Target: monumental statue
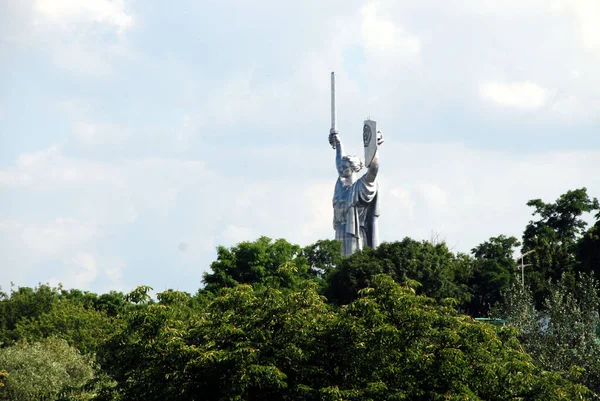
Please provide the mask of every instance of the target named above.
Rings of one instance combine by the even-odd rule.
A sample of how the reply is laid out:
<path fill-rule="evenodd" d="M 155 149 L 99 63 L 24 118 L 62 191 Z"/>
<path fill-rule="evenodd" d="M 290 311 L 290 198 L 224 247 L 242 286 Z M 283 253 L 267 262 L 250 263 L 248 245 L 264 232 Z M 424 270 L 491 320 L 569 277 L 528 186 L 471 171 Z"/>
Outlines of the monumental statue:
<path fill-rule="evenodd" d="M 379 215 L 377 174 L 379 167 L 378 146 L 383 143 L 383 138 L 380 132 L 376 130 L 376 122 L 369 119 L 363 122 L 363 140 L 367 172 L 361 177 L 357 179 L 356 175 L 365 165 L 362 159 L 356 156 L 351 156 L 344 153 L 341 141 L 336 126 L 335 87 L 335 76 L 332 71 L 331 80 L 331 127 L 329 137 L 329 142 L 336 151 L 336 166 L 338 173 L 338 178 L 335 186 L 333 200 L 333 224 L 335 232 L 335 239 L 342 243 L 342 255 L 348 256 L 366 246 L 374 248 L 378 246 L 378 219 Z"/>

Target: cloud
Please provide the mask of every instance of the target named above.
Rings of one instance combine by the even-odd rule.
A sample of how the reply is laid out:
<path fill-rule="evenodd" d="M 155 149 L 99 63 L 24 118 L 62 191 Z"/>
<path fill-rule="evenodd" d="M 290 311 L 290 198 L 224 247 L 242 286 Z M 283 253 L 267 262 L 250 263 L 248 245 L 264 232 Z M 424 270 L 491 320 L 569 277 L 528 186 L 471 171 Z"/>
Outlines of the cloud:
<path fill-rule="evenodd" d="M 303 189 L 302 194 L 302 204 L 297 207 L 304 209 L 306 216 L 299 230 L 300 234 L 299 241 L 305 243 L 313 242 L 315 238 L 327 238 L 331 232 L 333 223 L 332 200 L 334 186 L 330 183 L 316 182 Z M 335 175 L 332 175 L 332 182 L 335 182 Z"/>
<path fill-rule="evenodd" d="M 421 48 L 420 40 L 415 36 L 408 33 L 402 27 L 391 20 L 380 15 L 380 7 L 379 3 L 369 3 L 361 9 L 362 18 L 361 33 L 364 46 L 368 55 L 373 55 L 381 59 L 391 59 L 409 61 L 413 61 L 418 60 Z"/>
<path fill-rule="evenodd" d="M 456 250 L 466 252 L 474 246 L 492 236 L 502 234 L 520 236 L 526 224 L 531 218 L 531 210 L 525 205 L 529 199 L 541 198 L 547 202 L 552 202 L 568 190 L 586 186 L 591 197 L 600 195 L 600 183 L 593 178 L 600 173 L 600 151 L 562 151 L 538 153 L 517 153 L 509 151 L 481 150 L 454 143 L 437 144 L 395 143 L 385 143 L 381 150 L 381 237 L 385 240 L 395 240 L 408 236 L 419 239 L 429 239 L 432 231 L 441 233 Z"/>
<path fill-rule="evenodd" d="M 135 17 L 123 0 L 36 0 L 32 1 L 3 2 L 0 6 L 0 35 L 3 39 L 0 49 L 0 57 L 10 59 L 17 53 L 28 59 L 26 70 L 34 69 L 42 62 L 44 74 L 53 73 L 54 69 L 84 78 L 105 79 L 113 76 L 115 65 L 127 62 L 136 57 L 136 53 L 130 46 L 126 35 L 134 25 Z M 40 75 L 39 70 L 32 74 Z"/>
<path fill-rule="evenodd" d="M 600 51 L 600 3 L 595 0 L 554 0 L 552 3 L 552 8 L 555 12 L 571 14 L 577 22 L 577 25 L 581 42 L 586 49 Z"/>
<path fill-rule="evenodd" d="M 116 187 L 111 180 L 94 180 L 93 175 L 82 174 L 76 185 L 71 186 L 65 210 L 71 210 L 70 218 L 56 218 L 44 223 L 28 222 L 22 218 L 5 219 L 0 225 L 11 238 L 21 238 L 21 244 L 13 247 L 18 253 L 21 246 L 38 260 L 58 260 L 62 269 L 51 276 L 62 281 L 97 288 L 120 280 L 120 285 L 132 285 L 142 279 L 123 267 L 143 264 L 132 269 L 154 272 L 143 279 L 146 284 L 195 290 L 178 281 L 178 275 L 197 282 L 214 258 L 214 245 L 228 246 L 264 235 L 303 244 L 333 237 L 331 197 L 336 177 L 331 149 L 300 149 L 288 147 L 276 150 L 264 149 L 274 157 L 250 170 L 241 169 L 210 171 L 200 162 L 149 158 L 129 160 L 120 166 L 113 163 L 93 163 L 98 169 L 116 172 L 119 176 Z M 493 235 L 505 234 L 519 236 L 530 216 L 526 200 L 539 197 L 551 202 L 568 189 L 587 186 L 590 194 L 597 195 L 600 190 L 593 177 L 600 176 L 599 151 L 559 152 L 544 154 L 515 154 L 510 152 L 486 151 L 451 143 L 425 144 L 396 141 L 389 135 L 381 150 L 381 239 L 391 242 L 409 236 L 418 239 L 430 239 L 432 232 L 437 232 L 457 250 L 465 251 Z M 51 164 L 52 156 L 84 165 L 92 163 L 66 156 L 55 148 L 21 156 L 16 169 L 42 168 Z M 41 206 L 54 194 L 66 190 L 59 174 L 54 181 L 45 182 L 41 190 L 32 184 L 41 180 L 34 177 L 22 191 L 37 191 Z M 243 147 L 232 147 L 223 163 L 228 166 L 227 157 L 237 161 L 241 155 L 254 152 Z M 155 277 L 163 260 L 180 273 L 167 277 Z M 154 264 L 140 261 L 142 255 L 152 256 L 164 252 L 169 255 Z M 270 177 L 265 173 L 275 165 L 285 167 L 278 176 Z M 312 154 L 316 164 L 310 168 L 306 163 L 306 154 Z M 20 260 L 9 248 L 6 260 Z M 108 263 L 131 257 L 133 262 Z M 185 253 L 178 248 L 182 242 L 187 245 Z M 92 255 L 95 265 L 86 257 L 79 254 Z M 299 172 L 294 166 L 305 166 Z"/>
<path fill-rule="evenodd" d="M 127 128 L 116 124 L 95 124 L 84 122 L 77 122 L 72 125 L 72 135 L 82 144 L 86 146 L 109 145 L 113 145 L 121 143 L 129 138 L 131 134 Z"/>
<path fill-rule="evenodd" d="M 96 261 L 92 255 L 85 253 L 79 253 L 66 263 L 66 268 L 61 278 L 55 277 L 50 278 L 48 281 L 51 285 L 56 286 L 60 283 L 66 288 L 74 288 L 78 289 L 85 288 L 89 288 L 92 283 L 97 279 L 98 271 Z"/>
<path fill-rule="evenodd" d="M 71 218 L 56 218 L 55 220 L 44 224 L 28 224 L 23 227 L 21 233 L 24 244 L 27 246 L 28 250 L 42 257 L 49 258 L 60 256 L 74 249 L 77 249 L 90 243 L 93 239 L 97 238 L 101 235 L 101 231 L 96 227 L 90 224 L 84 223 Z"/>
<path fill-rule="evenodd" d="M 133 23 L 133 17 L 125 11 L 125 7 L 124 0 L 88 0 L 84 1 L 72 0 L 37 0 L 34 6 L 34 10 L 40 15 L 46 18 L 56 24 L 65 25 L 81 23 L 97 22 L 107 24 L 113 26 L 121 32 L 131 27 Z"/>
<path fill-rule="evenodd" d="M 526 82 L 513 82 L 509 83 L 495 82 L 485 82 L 480 87 L 480 95 L 486 100 L 491 101 L 500 105 L 525 110 L 535 110 L 541 108 L 547 103 L 550 96 L 550 91 L 534 83 L 528 81 Z"/>
<path fill-rule="evenodd" d="M 109 60 L 111 57 L 110 52 L 104 49 L 100 50 L 96 49 L 88 43 L 74 42 L 65 41 L 67 42 L 56 43 L 51 54 L 52 64 L 59 69 L 81 76 L 95 78 L 105 78 L 111 75 L 113 70 Z"/>
<path fill-rule="evenodd" d="M 390 203 L 397 212 L 399 212 L 398 215 L 404 220 L 409 221 L 413 221 L 415 218 L 415 209 L 417 202 L 411 193 L 411 192 L 406 189 L 396 187 L 389 190 L 389 199 Z"/>
<path fill-rule="evenodd" d="M 15 167 L 0 169 L 0 187 L 28 187 L 41 190 L 48 189 L 55 189 L 78 185 L 84 181 L 88 183 L 101 182 L 107 182 L 118 183 L 118 169 L 112 166 L 106 165 L 83 159 L 76 159 L 65 157 L 60 146 L 55 145 L 43 150 L 29 153 L 24 153 L 19 156 Z"/>
<path fill-rule="evenodd" d="M 114 282 L 196 290 L 201 274 L 215 257 L 214 247 L 266 235 L 305 244 L 333 236 L 331 198 L 336 176 L 332 151 L 328 146 L 329 72 L 335 69 L 338 79 L 339 128 L 349 153 L 361 152 L 360 122 L 371 114 L 386 132 L 381 171 L 381 238 L 390 241 L 407 236 L 427 240 L 436 231 L 463 252 L 490 236 L 502 233 L 518 235 L 531 216 L 524 202 L 538 196 L 550 202 L 566 190 L 586 185 L 592 195 L 600 193 L 596 129 L 600 108 L 600 84 L 598 58 L 583 46 L 576 0 L 552 10 L 548 0 L 477 0 L 402 2 L 349 1 L 342 7 L 310 1 L 282 13 L 279 7 L 262 8 L 240 3 L 243 17 L 234 16 L 226 3 L 192 3 L 176 8 L 160 3 L 96 0 L 73 2 L 14 2 L 0 10 L 0 58 L 9 60 L 8 71 L 16 89 L 2 98 L 2 129 L 14 130 L 0 174 L 0 266 L 20 266 L 0 278 L 33 285 L 46 276 L 77 281 L 96 289 Z M 208 8 L 213 19 L 228 24 L 197 24 Z M 35 119 L 6 113 L 21 109 L 27 103 Z M 178 24 L 164 25 L 164 10 Z M 543 136 L 543 147 L 530 145 Z M 502 113 L 486 115 L 490 107 Z M 509 112 L 525 118 L 516 122 Z M 585 36 L 594 38 L 593 26 Z M 303 29 L 310 18 L 312 29 Z M 503 151 L 485 150 L 501 146 Z"/>
<path fill-rule="evenodd" d="M 234 245 L 240 242 L 252 240 L 256 238 L 257 234 L 253 229 L 246 227 L 239 226 L 231 224 L 224 228 L 221 237 L 226 244 Z"/>
<path fill-rule="evenodd" d="M 54 275 L 44 278 L 42 282 L 46 282 L 55 287 L 60 284 L 67 289 L 85 289 L 96 288 L 99 292 L 103 293 L 111 291 L 128 291 L 130 288 L 123 283 L 123 271 L 126 265 L 121 261 L 98 258 L 97 254 L 86 252 L 77 252 L 61 261 L 59 269 L 54 272 Z"/>

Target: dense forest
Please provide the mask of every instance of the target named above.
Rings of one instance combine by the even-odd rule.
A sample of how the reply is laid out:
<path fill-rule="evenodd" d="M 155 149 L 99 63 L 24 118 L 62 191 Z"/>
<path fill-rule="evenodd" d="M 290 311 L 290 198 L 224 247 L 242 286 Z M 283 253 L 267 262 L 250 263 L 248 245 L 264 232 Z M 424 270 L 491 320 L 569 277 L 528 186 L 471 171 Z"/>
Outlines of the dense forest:
<path fill-rule="evenodd" d="M 341 258 L 339 243 L 324 239 L 306 247 L 264 237 L 217 250 L 217 256 L 195 294 L 169 290 L 151 297 L 151 287 L 141 286 L 127 294 L 116 292 L 100 294 L 39 284 L 37 288 L 15 287 L 8 293 L 0 292 L 0 400 L 7 400 L 158 400 L 162 401 L 237 400 L 555 400 L 600 399 L 600 287 L 597 281 L 600 271 L 600 204 L 583 189 L 568 191 L 550 204 L 538 199 L 527 202 L 533 214 L 520 239 L 499 234 L 474 247 L 469 254 L 452 252 L 444 242 L 418 241 L 408 238 Z"/>

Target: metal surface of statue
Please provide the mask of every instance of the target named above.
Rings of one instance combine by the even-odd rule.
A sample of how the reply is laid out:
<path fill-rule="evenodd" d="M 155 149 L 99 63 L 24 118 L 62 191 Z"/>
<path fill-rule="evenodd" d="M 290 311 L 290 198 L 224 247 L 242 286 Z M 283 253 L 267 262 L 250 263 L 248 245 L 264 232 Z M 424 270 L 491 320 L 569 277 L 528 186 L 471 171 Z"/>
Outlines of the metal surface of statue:
<path fill-rule="evenodd" d="M 331 83 L 331 127 L 329 137 L 329 142 L 336 151 L 336 166 L 338 173 L 338 178 L 335 186 L 333 200 L 333 224 L 335 232 L 335 239 L 341 241 L 343 255 L 348 256 L 366 246 L 374 248 L 378 246 L 378 219 L 379 215 L 377 174 L 379 169 L 379 160 L 377 148 L 384 141 L 380 132 L 376 130 L 375 121 L 365 120 L 363 127 L 363 141 L 365 149 L 365 158 L 368 162 L 367 171 L 363 176 L 357 179 L 356 174 L 364 167 L 364 162 L 358 157 L 345 154 L 336 126 L 335 93 L 335 76 L 332 72 Z M 374 130 L 377 135 L 372 135 Z"/>

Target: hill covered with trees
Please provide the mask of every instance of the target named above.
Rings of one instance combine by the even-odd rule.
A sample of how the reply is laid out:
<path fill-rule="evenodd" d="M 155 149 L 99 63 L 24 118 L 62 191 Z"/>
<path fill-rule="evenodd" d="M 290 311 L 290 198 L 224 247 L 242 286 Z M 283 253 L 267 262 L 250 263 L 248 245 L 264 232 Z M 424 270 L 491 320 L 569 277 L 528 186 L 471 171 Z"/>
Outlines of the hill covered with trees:
<path fill-rule="evenodd" d="M 127 294 L 115 292 L 100 295 L 73 289 L 40 287 L 14 289 L 10 294 L 0 293 L 0 400 L 447 400 L 560 400 L 599 399 L 600 390 L 600 347 L 599 334 L 600 288 L 596 279 L 600 273 L 600 205 L 584 188 L 564 193 L 553 204 L 531 199 L 532 218 L 520 239 L 499 234 L 474 247 L 470 254 L 454 253 L 444 244 L 407 238 L 341 258 L 339 242 L 323 240 L 305 247 L 264 237 L 228 248 L 220 246 L 200 289 L 194 294 L 168 290 L 151 299 L 149 287 L 141 286 Z M 500 325 L 492 325 L 473 318 L 495 318 Z M 519 266 L 527 264 L 523 287 Z M 526 255 L 522 261 L 513 257 L 519 252 Z M 586 224 L 589 215 L 594 224 Z"/>

